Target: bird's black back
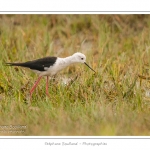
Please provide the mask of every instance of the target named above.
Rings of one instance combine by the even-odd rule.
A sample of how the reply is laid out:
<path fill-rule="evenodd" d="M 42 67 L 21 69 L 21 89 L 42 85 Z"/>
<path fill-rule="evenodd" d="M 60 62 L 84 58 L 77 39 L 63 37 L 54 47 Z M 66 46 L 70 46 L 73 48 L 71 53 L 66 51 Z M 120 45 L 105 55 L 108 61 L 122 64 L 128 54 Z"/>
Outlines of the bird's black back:
<path fill-rule="evenodd" d="M 5 63 L 8 65 L 13 66 L 17 66 L 26 67 L 32 69 L 32 70 L 45 71 L 44 67 L 45 69 L 45 67 L 49 67 L 54 65 L 57 59 L 57 57 L 46 57 L 39 59 L 35 60 L 22 63 Z"/>

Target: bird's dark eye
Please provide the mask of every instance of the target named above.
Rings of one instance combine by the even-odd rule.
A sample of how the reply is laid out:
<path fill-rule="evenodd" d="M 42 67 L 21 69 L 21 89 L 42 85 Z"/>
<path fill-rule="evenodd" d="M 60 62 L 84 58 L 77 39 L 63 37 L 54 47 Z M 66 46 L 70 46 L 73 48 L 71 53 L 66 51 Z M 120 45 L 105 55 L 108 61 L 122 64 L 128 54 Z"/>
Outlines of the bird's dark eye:
<path fill-rule="evenodd" d="M 82 60 L 84 59 L 82 58 L 81 58 Z"/>

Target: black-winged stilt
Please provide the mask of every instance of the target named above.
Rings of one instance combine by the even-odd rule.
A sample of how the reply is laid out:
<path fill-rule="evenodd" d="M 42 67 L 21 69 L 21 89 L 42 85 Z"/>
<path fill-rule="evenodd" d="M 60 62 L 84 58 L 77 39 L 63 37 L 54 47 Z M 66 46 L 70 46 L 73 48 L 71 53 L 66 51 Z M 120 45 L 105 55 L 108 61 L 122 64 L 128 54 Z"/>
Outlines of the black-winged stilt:
<path fill-rule="evenodd" d="M 42 77 L 43 76 L 47 76 L 46 87 L 46 93 L 49 97 L 48 88 L 48 84 L 49 76 L 54 76 L 55 74 L 71 64 L 78 63 L 83 63 L 88 66 L 91 70 L 95 72 L 86 62 L 86 56 L 83 54 L 78 52 L 76 53 L 75 53 L 71 56 L 65 58 L 53 57 L 46 57 L 39 59 L 31 61 L 29 61 L 22 63 L 6 63 L 7 65 L 12 66 L 18 66 L 25 67 L 29 68 L 39 75 L 39 77 L 38 79 L 33 86 L 30 91 L 30 97 L 32 97 L 32 94 L 34 90 L 38 84 Z"/>

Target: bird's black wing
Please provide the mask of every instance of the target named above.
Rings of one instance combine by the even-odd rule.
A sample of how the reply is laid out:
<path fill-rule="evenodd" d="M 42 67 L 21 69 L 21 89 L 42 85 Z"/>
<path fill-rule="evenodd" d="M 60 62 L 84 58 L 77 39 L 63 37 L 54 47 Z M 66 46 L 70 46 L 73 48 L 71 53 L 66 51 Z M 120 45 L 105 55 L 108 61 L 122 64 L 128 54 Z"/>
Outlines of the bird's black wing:
<path fill-rule="evenodd" d="M 45 67 L 49 67 L 54 65 L 57 59 L 57 57 L 46 57 L 39 59 L 31 61 L 30 61 L 23 63 L 5 63 L 8 65 L 13 66 L 17 66 L 26 67 L 32 69 L 32 70 L 45 71 L 44 67 L 45 69 Z"/>

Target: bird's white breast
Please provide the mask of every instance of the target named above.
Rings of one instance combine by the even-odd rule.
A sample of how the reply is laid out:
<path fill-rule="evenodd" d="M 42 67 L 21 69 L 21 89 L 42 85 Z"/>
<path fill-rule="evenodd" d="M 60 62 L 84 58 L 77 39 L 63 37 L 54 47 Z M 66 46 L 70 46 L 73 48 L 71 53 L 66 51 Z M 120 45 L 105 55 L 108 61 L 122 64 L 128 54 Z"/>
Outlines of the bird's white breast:
<path fill-rule="evenodd" d="M 57 58 L 56 62 L 53 64 L 53 66 L 43 68 L 45 69 L 45 71 L 35 72 L 37 73 L 41 76 L 52 76 L 56 74 L 63 69 L 68 66 L 68 63 L 64 60 L 66 59 L 61 58 Z"/>

